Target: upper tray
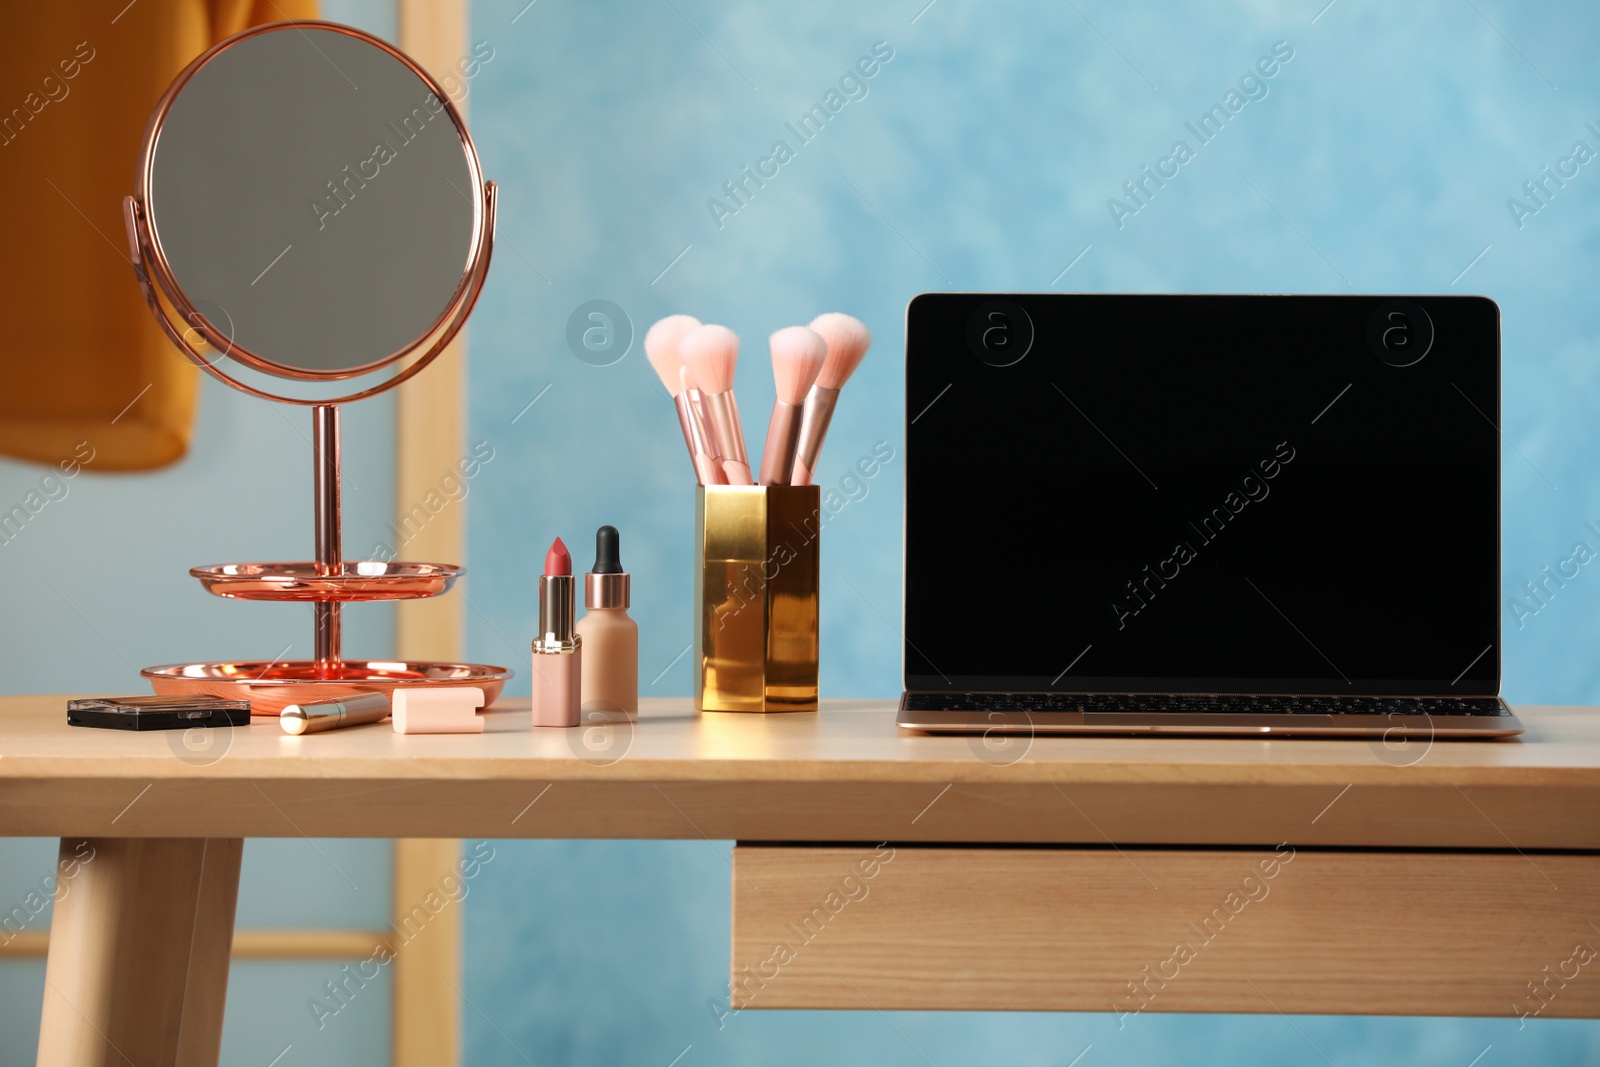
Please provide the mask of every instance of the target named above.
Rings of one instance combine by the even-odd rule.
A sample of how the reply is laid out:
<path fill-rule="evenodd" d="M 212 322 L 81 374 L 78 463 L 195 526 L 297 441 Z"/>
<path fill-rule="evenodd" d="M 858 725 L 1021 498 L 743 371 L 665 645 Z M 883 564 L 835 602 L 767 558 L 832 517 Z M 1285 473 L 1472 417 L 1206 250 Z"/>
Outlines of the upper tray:
<path fill-rule="evenodd" d="M 313 562 L 236 563 L 196 567 L 190 570 L 208 592 L 224 597 L 264 601 L 374 601 L 430 598 L 447 592 L 465 569 L 454 565 L 373 561 L 346 561 L 335 570 Z"/>

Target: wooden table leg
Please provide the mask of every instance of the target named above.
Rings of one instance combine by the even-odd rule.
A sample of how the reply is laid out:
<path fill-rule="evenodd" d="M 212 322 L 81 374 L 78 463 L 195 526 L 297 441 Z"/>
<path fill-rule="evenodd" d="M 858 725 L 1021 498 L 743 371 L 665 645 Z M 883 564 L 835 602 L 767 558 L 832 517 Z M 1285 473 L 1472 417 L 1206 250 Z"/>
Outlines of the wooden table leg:
<path fill-rule="evenodd" d="M 42 1067 L 152 1067 L 170 1064 L 214 1067 L 218 1061 L 243 842 L 239 839 L 63 839 L 60 844 L 59 886 L 52 919 L 37 1062 Z"/>

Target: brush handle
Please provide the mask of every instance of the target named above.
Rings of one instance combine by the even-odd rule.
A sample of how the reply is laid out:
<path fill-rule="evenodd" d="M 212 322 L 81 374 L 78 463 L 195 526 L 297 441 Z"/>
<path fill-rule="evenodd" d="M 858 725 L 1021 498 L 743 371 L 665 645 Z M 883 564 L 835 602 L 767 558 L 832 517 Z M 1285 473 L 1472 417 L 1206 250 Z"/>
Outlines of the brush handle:
<path fill-rule="evenodd" d="M 802 406 L 789 404 L 780 399 L 775 401 L 767 433 L 761 465 L 759 483 L 765 486 L 790 484 L 791 471 L 794 466 L 801 428 Z"/>
<path fill-rule="evenodd" d="M 812 485 L 815 467 L 839 396 L 839 390 L 813 386 L 809 392 L 804 403 L 798 443 L 790 480 L 790 485 Z"/>
<path fill-rule="evenodd" d="M 722 474 L 720 463 L 709 442 L 703 422 L 689 390 L 683 390 L 674 399 L 698 483 L 704 485 L 723 484 L 725 480 Z"/>
<path fill-rule="evenodd" d="M 708 434 L 721 457 L 724 472 L 730 485 L 753 485 L 736 402 L 732 390 L 716 393 L 701 390 L 701 402 Z"/>
<path fill-rule="evenodd" d="M 677 412 L 687 451 L 692 465 L 696 472 L 697 480 L 700 476 L 699 450 L 696 445 L 695 436 L 691 422 L 692 417 L 685 394 L 681 392 L 673 398 Z"/>
<path fill-rule="evenodd" d="M 687 400 L 691 416 L 691 424 L 694 430 L 699 448 L 720 466 L 722 459 L 722 451 L 708 424 L 703 394 L 699 389 L 686 389 L 682 394 Z"/>

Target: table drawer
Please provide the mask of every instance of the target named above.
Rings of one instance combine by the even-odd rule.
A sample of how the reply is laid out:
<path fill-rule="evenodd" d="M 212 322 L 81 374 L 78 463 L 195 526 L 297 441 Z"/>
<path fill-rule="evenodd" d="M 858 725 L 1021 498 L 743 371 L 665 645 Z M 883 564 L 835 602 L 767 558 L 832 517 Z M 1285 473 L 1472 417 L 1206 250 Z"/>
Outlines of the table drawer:
<path fill-rule="evenodd" d="M 1600 1017 L 1600 877 L 1600 855 L 1576 854 L 1273 850 L 1185 850 L 898 846 L 834 847 L 741 845 L 734 850 L 731 1008 L 1241 1012 Z"/>

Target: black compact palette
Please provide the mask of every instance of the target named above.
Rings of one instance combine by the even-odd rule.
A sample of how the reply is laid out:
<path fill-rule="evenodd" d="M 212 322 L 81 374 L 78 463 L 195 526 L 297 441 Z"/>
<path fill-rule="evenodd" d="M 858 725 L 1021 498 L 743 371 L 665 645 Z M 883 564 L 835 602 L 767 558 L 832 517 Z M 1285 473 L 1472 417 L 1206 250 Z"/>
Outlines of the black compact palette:
<path fill-rule="evenodd" d="M 249 726 L 251 713 L 249 701 L 201 695 L 146 695 L 74 699 L 67 702 L 68 725 L 137 731 Z"/>

